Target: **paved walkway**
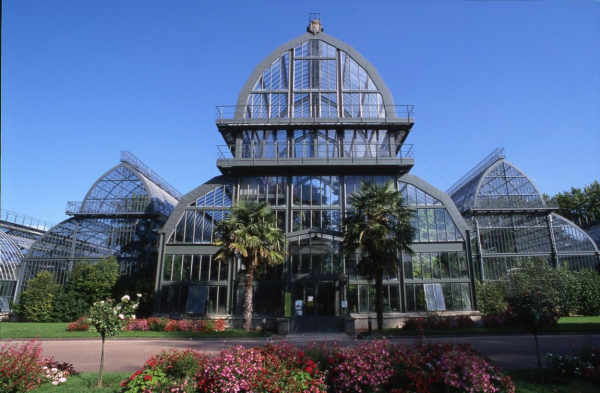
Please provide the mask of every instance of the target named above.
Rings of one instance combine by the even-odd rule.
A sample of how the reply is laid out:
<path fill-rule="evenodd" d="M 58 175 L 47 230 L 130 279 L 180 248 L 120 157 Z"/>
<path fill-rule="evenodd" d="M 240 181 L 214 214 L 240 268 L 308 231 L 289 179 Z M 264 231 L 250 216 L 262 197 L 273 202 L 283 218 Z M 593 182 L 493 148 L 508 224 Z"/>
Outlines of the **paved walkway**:
<path fill-rule="evenodd" d="M 121 371 L 130 372 L 139 369 L 148 358 L 164 349 L 173 348 L 191 348 L 214 354 L 232 345 L 241 345 L 246 347 L 266 345 L 268 339 L 198 340 L 173 340 L 159 339 L 155 340 L 135 339 L 112 339 L 106 341 L 106 355 L 105 372 Z M 451 341 L 469 343 L 479 351 L 487 355 L 496 364 L 503 368 L 524 368 L 537 367 L 534 339 L 532 335 L 501 335 L 503 336 L 437 337 L 430 341 Z M 47 357 L 52 356 L 58 361 L 72 363 L 79 372 L 96 372 L 99 368 L 101 349 L 101 342 L 98 338 L 93 340 L 67 339 L 40 339 L 44 350 L 43 355 Z M 591 338 L 600 344 L 600 333 L 591 335 L 568 334 L 562 335 L 548 335 L 540 337 L 541 354 L 549 353 L 571 355 L 584 344 L 585 340 Z M 327 340 L 343 346 L 362 342 L 342 334 L 304 333 L 306 334 L 289 334 L 284 340 L 300 345 Z M 389 341 L 411 344 L 416 340 L 409 338 L 394 338 Z M 281 340 L 281 337 L 275 337 L 273 341 Z"/>

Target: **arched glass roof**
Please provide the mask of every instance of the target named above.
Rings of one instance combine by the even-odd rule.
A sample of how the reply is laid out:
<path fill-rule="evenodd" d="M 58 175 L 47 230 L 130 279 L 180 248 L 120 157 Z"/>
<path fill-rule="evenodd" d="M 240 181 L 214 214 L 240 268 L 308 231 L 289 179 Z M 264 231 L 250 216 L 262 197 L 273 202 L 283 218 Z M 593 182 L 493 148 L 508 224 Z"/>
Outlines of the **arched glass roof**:
<path fill-rule="evenodd" d="M 375 68 L 352 47 L 323 33 L 315 35 L 307 33 L 279 47 L 255 69 L 239 96 L 238 105 L 244 111 L 236 113 L 236 117 L 253 118 L 298 118 L 365 117 L 372 118 L 396 116 L 391 94 Z"/>
<path fill-rule="evenodd" d="M 87 194 L 78 212 L 92 213 L 95 212 L 115 212 L 119 209 L 123 208 L 122 204 L 126 201 L 154 201 L 154 209 L 167 215 L 171 213 L 177 203 L 177 199 L 163 188 L 147 177 L 132 166 L 127 163 L 123 162 L 110 170 L 96 181 Z"/>
<path fill-rule="evenodd" d="M 486 163 L 486 167 L 471 171 L 472 175 L 470 178 L 464 178 L 448 190 L 457 206 L 460 212 L 464 212 L 470 209 L 500 209 L 546 207 L 546 204 L 542 195 L 528 176 L 515 166 L 505 160 L 502 149 L 502 156 L 496 156 L 496 161 Z"/>
<path fill-rule="evenodd" d="M 37 241 L 33 245 L 29 250 L 26 259 L 51 258 L 58 258 L 62 259 L 75 258 L 100 258 L 112 255 L 109 245 L 109 237 L 112 236 L 110 224 L 104 220 L 88 219 L 79 221 L 74 218 L 70 218 L 55 226 Z"/>
<path fill-rule="evenodd" d="M 19 266 L 21 259 L 24 255 L 23 252 L 33 243 L 33 239 L 22 238 L 8 234 L 5 232 L 0 230 L 0 280 L 12 281 L 17 279 L 14 275 L 15 269 Z"/>
<path fill-rule="evenodd" d="M 563 217 L 555 213 L 552 213 L 553 221 L 553 229 L 558 253 L 583 252 L 593 252 L 598 251 L 596 244 L 585 232 L 570 221 Z"/>

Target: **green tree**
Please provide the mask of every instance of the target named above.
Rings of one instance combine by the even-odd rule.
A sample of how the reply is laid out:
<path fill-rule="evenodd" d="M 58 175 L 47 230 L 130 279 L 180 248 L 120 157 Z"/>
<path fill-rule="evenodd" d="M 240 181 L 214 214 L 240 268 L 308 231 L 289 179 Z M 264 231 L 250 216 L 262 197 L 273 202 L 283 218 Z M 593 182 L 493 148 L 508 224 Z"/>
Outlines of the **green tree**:
<path fill-rule="evenodd" d="M 62 291 L 62 287 L 56 283 L 54 274 L 48 271 L 40 271 L 35 278 L 31 279 L 27 282 L 27 290 L 20 295 L 20 304 L 19 308 L 28 321 L 33 322 L 54 322 L 54 301 L 59 296 Z"/>
<path fill-rule="evenodd" d="M 572 187 L 570 191 L 566 191 L 556 194 L 552 199 L 558 203 L 559 208 L 558 213 L 566 218 L 579 224 L 600 220 L 600 184 L 597 180 L 592 183 L 583 187 L 584 189 Z"/>
<path fill-rule="evenodd" d="M 69 275 L 68 282 L 65 289 L 69 295 L 85 300 L 90 305 L 95 301 L 110 296 L 115 285 L 119 277 L 119 264 L 114 256 L 100 260 L 100 261 L 93 264 L 86 260 L 81 260 L 75 263 Z"/>
<path fill-rule="evenodd" d="M 345 232 L 343 245 L 344 251 L 348 257 L 359 252 L 357 268 L 359 272 L 375 283 L 376 299 L 377 329 L 381 331 L 383 327 L 383 279 L 384 273 L 391 273 L 397 270 L 399 266 L 399 252 L 414 254 L 410 246 L 416 235 L 416 231 L 411 224 L 413 210 L 406 206 L 401 196 L 395 188 L 393 182 L 390 181 L 383 185 L 372 183 L 362 183 L 360 189 L 350 196 L 351 209 L 348 213 L 344 223 Z"/>
<path fill-rule="evenodd" d="M 252 327 L 253 303 L 253 287 L 256 270 L 266 266 L 270 266 L 283 263 L 287 252 L 287 242 L 283 233 L 277 226 L 277 220 L 268 203 L 264 202 L 258 203 L 240 199 L 225 218 L 217 224 L 215 244 L 220 247 L 215 259 L 233 261 L 239 256 L 245 268 L 246 283 L 243 314 L 244 318 L 244 330 L 249 331 Z"/>

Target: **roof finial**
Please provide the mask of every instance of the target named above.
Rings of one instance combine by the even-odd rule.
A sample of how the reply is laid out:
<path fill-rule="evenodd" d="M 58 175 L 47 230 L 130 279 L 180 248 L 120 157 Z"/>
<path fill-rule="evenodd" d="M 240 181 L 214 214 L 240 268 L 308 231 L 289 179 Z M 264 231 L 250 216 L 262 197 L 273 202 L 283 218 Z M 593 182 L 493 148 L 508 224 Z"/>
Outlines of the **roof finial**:
<path fill-rule="evenodd" d="M 322 32 L 323 32 L 323 28 L 321 24 L 321 20 L 320 13 L 310 13 L 309 16 L 309 24 L 307 28 L 307 32 L 311 33 L 314 35 L 316 35 Z"/>

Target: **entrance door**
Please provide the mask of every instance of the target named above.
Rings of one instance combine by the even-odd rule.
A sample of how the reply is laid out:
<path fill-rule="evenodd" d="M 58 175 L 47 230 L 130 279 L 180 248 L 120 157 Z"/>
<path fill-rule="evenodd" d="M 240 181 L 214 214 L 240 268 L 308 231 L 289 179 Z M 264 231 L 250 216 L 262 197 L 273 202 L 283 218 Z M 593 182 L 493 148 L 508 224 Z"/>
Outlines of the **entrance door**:
<path fill-rule="evenodd" d="M 293 330 L 297 332 L 338 332 L 342 330 L 343 319 L 340 315 L 340 284 L 336 281 L 325 281 L 321 282 L 303 282 L 294 284 L 294 311 Z"/>

